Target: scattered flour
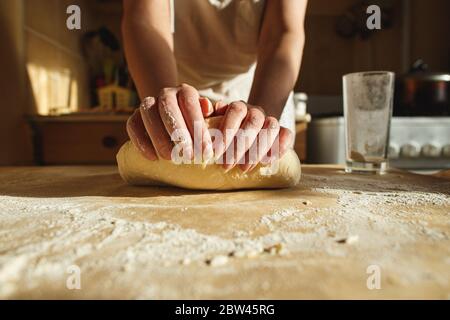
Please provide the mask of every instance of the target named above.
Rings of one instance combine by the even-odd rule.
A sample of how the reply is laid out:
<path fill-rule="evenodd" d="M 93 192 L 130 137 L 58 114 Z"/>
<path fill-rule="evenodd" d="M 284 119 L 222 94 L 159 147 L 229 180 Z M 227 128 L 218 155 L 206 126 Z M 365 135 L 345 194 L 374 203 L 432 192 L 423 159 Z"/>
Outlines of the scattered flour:
<path fill-rule="evenodd" d="M 393 184 L 380 181 L 363 184 L 361 190 L 355 190 L 351 179 L 333 178 L 304 174 L 302 188 L 319 194 L 335 196 L 336 205 L 328 207 L 317 207 L 316 201 L 298 199 L 297 205 L 290 204 L 281 209 L 261 216 L 255 223 L 255 230 L 267 230 L 258 236 L 252 236 L 253 230 L 234 230 L 230 237 L 202 233 L 192 228 L 184 228 L 174 222 L 160 221 L 153 222 L 132 220 L 116 213 L 125 211 L 131 216 L 143 210 L 154 212 L 168 207 L 176 208 L 185 215 L 191 214 L 189 208 L 184 205 L 163 205 L 132 202 L 116 204 L 103 197 L 35 198 L 0 196 L 0 284 L 0 298 L 14 297 L 19 291 L 37 287 L 41 281 L 56 281 L 65 276 L 65 268 L 72 264 L 80 265 L 83 270 L 110 270 L 112 279 L 120 280 L 122 276 L 156 265 L 164 265 L 158 272 L 175 272 L 181 268 L 208 268 L 214 272 L 236 272 L 233 266 L 233 259 L 271 259 L 267 263 L 283 265 L 292 263 L 277 257 L 292 254 L 320 254 L 343 259 L 356 252 L 368 260 L 375 256 L 386 266 L 395 268 L 397 263 L 395 258 L 401 248 L 423 241 L 449 241 L 448 228 L 444 230 L 428 223 L 426 219 L 427 212 L 434 207 L 450 207 L 450 196 L 443 192 L 442 185 L 430 190 L 415 185 L 413 191 L 403 183 Z M 157 297 L 163 289 L 154 284 L 140 293 L 142 298 Z M 421 280 L 422 276 L 414 268 L 403 278 L 413 282 Z M 449 225 L 449 212 L 442 221 Z M 271 283 L 263 283 L 264 290 L 269 290 Z M 416 212 L 411 212 L 408 207 L 418 208 Z M 205 284 L 202 290 L 208 290 Z M 445 281 L 445 274 L 440 281 Z"/>

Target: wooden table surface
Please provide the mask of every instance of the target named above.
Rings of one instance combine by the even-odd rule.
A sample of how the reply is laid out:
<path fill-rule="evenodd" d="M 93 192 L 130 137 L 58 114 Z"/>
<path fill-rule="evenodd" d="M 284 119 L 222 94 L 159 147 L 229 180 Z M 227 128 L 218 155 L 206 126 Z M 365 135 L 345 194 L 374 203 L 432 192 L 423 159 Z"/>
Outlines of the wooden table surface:
<path fill-rule="evenodd" d="M 325 166 L 304 166 L 301 184 L 294 189 L 233 192 L 197 192 L 171 188 L 130 187 L 122 182 L 115 167 L 44 167 L 0 168 L 0 298 L 301 298 L 429 298 L 448 299 L 450 295 L 450 179 L 414 175 L 395 171 L 383 176 L 351 175 L 343 173 L 341 168 Z"/>

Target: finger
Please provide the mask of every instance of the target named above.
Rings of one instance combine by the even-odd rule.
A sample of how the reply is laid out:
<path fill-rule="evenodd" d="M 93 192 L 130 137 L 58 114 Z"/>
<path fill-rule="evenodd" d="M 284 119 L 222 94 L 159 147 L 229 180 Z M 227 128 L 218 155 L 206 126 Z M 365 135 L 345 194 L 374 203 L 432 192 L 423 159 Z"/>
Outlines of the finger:
<path fill-rule="evenodd" d="M 214 114 L 218 116 L 221 115 L 225 115 L 227 109 L 229 105 L 222 101 L 217 101 L 214 106 Z"/>
<path fill-rule="evenodd" d="M 171 153 L 173 146 L 173 144 L 167 132 L 161 119 L 155 99 L 153 97 L 149 97 L 144 99 L 141 105 L 140 110 L 141 115 L 144 125 L 158 156 L 166 160 L 171 160 Z"/>
<path fill-rule="evenodd" d="M 216 159 L 218 159 L 223 156 L 225 151 L 229 148 L 234 139 L 234 138 L 247 114 L 247 106 L 244 102 L 240 101 L 232 102 L 227 109 L 225 116 L 223 117 L 220 129 L 223 138 L 223 142 L 215 145 Z M 234 160 L 230 158 L 230 162 L 233 162 Z M 228 162 L 226 159 L 224 163 Z"/>
<path fill-rule="evenodd" d="M 203 116 L 199 99 L 200 99 L 199 95 L 196 89 L 188 85 L 184 84 L 180 86 L 178 93 L 178 102 L 187 126 L 193 139 L 195 159 L 209 160 L 213 156 L 212 141 Z M 195 129 L 197 126 L 197 132 Z M 202 155 L 202 157 L 198 156 Z"/>
<path fill-rule="evenodd" d="M 266 117 L 263 127 L 259 133 L 257 138 L 252 146 L 246 154 L 246 160 L 245 164 L 241 164 L 240 167 L 242 171 L 247 172 L 253 170 L 266 154 L 268 153 L 276 139 L 279 133 L 280 128 L 279 123 L 277 119 L 273 117 Z"/>
<path fill-rule="evenodd" d="M 284 127 L 280 127 L 279 138 L 279 143 L 280 147 L 279 148 L 279 158 L 280 158 L 291 148 L 293 140 L 294 140 L 294 135 L 292 131 Z"/>
<path fill-rule="evenodd" d="M 184 157 L 188 159 L 192 159 L 193 153 L 193 148 L 192 139 L 178 104 L 177 94 L 178 90 L 175 88 L 166 88 L 161 91 L 157 101 L 159 114 L 167 132 L 175 144 L 180 144 L 182 148 Z"/>
<path fill-rule="evenodd" d="M 208 117 L 213 114 L 214 110 L 214 108 L 211 102 L 208 98 L 204 97 L 200 97 L 200 99 L 199 100 L 202 112 L 204 118 Z"/>
<path fill-rule="evenodd" d="M 244 121 L 240 130 L 235 137 L 236 144 L 235 145 L 235 159 L 234 163 L 227 163 L 223 166 L 227 170 L 229 170 L 237 164 L 243 164 L 245 161 L 245 155 L 255 141 L 260 131 L 264 124 L 265 119 L 265 115 L 260 109 L 252 107 L 248 109 L 247 115 Z"/>
<path fill-rule="evenodd" d="M 268 164 L 276 160 L 281 158 L 287 151 L 291 147 L 294 136 L 292 132 L 288 129 L 284 127 L 280 127 L 279 136 L 275 139 L 274 143 L 268 153 L 264 157 L 261 162 L 265 164 Z"/>
<path fill-rule="evenodd" d="M 145 128 L 139 109 L 137 109 L 133 114 L 127 121 L 126 128 L 131 141 L 136 148 L 140 151 L 142 155 L 148 159 L 153 161 L 158 159 L 156 152 L 148 135 Z"/>

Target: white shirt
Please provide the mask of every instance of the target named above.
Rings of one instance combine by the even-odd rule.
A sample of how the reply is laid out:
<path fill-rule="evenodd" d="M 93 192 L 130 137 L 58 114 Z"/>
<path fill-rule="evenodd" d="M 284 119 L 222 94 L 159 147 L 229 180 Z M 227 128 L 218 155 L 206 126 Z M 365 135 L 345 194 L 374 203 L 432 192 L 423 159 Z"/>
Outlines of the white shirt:
<path fill-rule="evenodd" d="M 179 83 L 187 83 L 199 89 L 201 95 L 209 98 L 213 101 L 221 100 L 227 103 L 239 100 L 247 101 L 251 89 L 256 63 L 259 36 L 264 12 L 265 0 L 174 0 L 174 7 L 175 18 L 174 25 L 174 48 L 178 71 Z M 295 120 L 293 99 L 291 93 L 280 119 L 280 124 L 294 131 Z"/>

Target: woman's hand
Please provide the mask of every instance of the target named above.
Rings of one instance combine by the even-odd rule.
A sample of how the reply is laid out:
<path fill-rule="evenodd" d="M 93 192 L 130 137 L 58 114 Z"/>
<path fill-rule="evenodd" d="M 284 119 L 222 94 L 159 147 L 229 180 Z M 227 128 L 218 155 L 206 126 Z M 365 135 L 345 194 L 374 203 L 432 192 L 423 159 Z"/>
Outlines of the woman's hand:
<path fill-rule="evenodd" d="M 280 126 L 277 119 L 270 116 L 266 116 L 263 109 L 258 106 L 253 106 L 241 101 L 237 101 L 228 105 L 220 107 L 216 114 L 224 114 L 220 127 L 221 136 L 223 137 L 222 143 L 214 143 L 214 149 L 216 160 L 222 156 L 223 167 L 228 171 L 237 165 L 239 165 L 242 171 L 246 172 L 253 169 L 260 161 L 266 164 L 281 157 L 288 149 L 292 143 L 293 139 L 293 133 L 288 129 Z"/>
<path fill-rule="evenodd" d="M 196 89 L 188 85 L 183 85 L 176 88 L 164 88 L 156 99 L 152 97 L 148 97 L 144 99 L 139 109 L 128 119 L 127 126 L 127 131 L 132 142 L 142 153 L 145 157 L 151 160 L 155 160 L 159 157 L 167 160 L 171 160 L 171 155 L 174 145 L 174 143 L 171 138 L 174 134 L 178 134 L 178 141 L 182 141 L 184 154 L 191 160 L 193 152 L 194 123 L 198 123 L 202 134 L 200 147 L 201 146 L 204 157 L 213 157 L 211 138 L 204 122 L 204 118 L 213 113 L 213 107 L 208 99 L 200 97 Z"/>
<path fill-rule="evenodd" d="M 239 101 L 226 105 L 220 102 L 213 106 L 208 99 L 200 97 L 198 91 L 191 86 L 184 84 L 176 88 L 166 88 L 162 90 L 157 98 L 149 97 L 144 99 L 141 105 L 129 119 L 127 123 L 127 131 L 132 142 L 147 159 L 154 160 L 160 158 L 171 160 L 175 142 L 182 144 L 183 158 L 193 159 L 194 155 L 198 151 L 202 152 L 203 161 L 210 161 L 213 157 L 228 170 L 237 165 L 244 171 L 252 170 L 259 162 L 267 163 L 282 156 L 291 144 L 294 134 L 289 130 L 280 126 L 275 118 L 266 116 L 261 107 L 251 106 Z M 223 115 L 219 129 L 219 137 L 214 136 L 214 144 L 204 119 L 216 115 Z M 199 143 L 194 144 L 194 139 L 201 139 Z M 199 146 L 201 150 L 194 150 L 194 146 Z"/>

